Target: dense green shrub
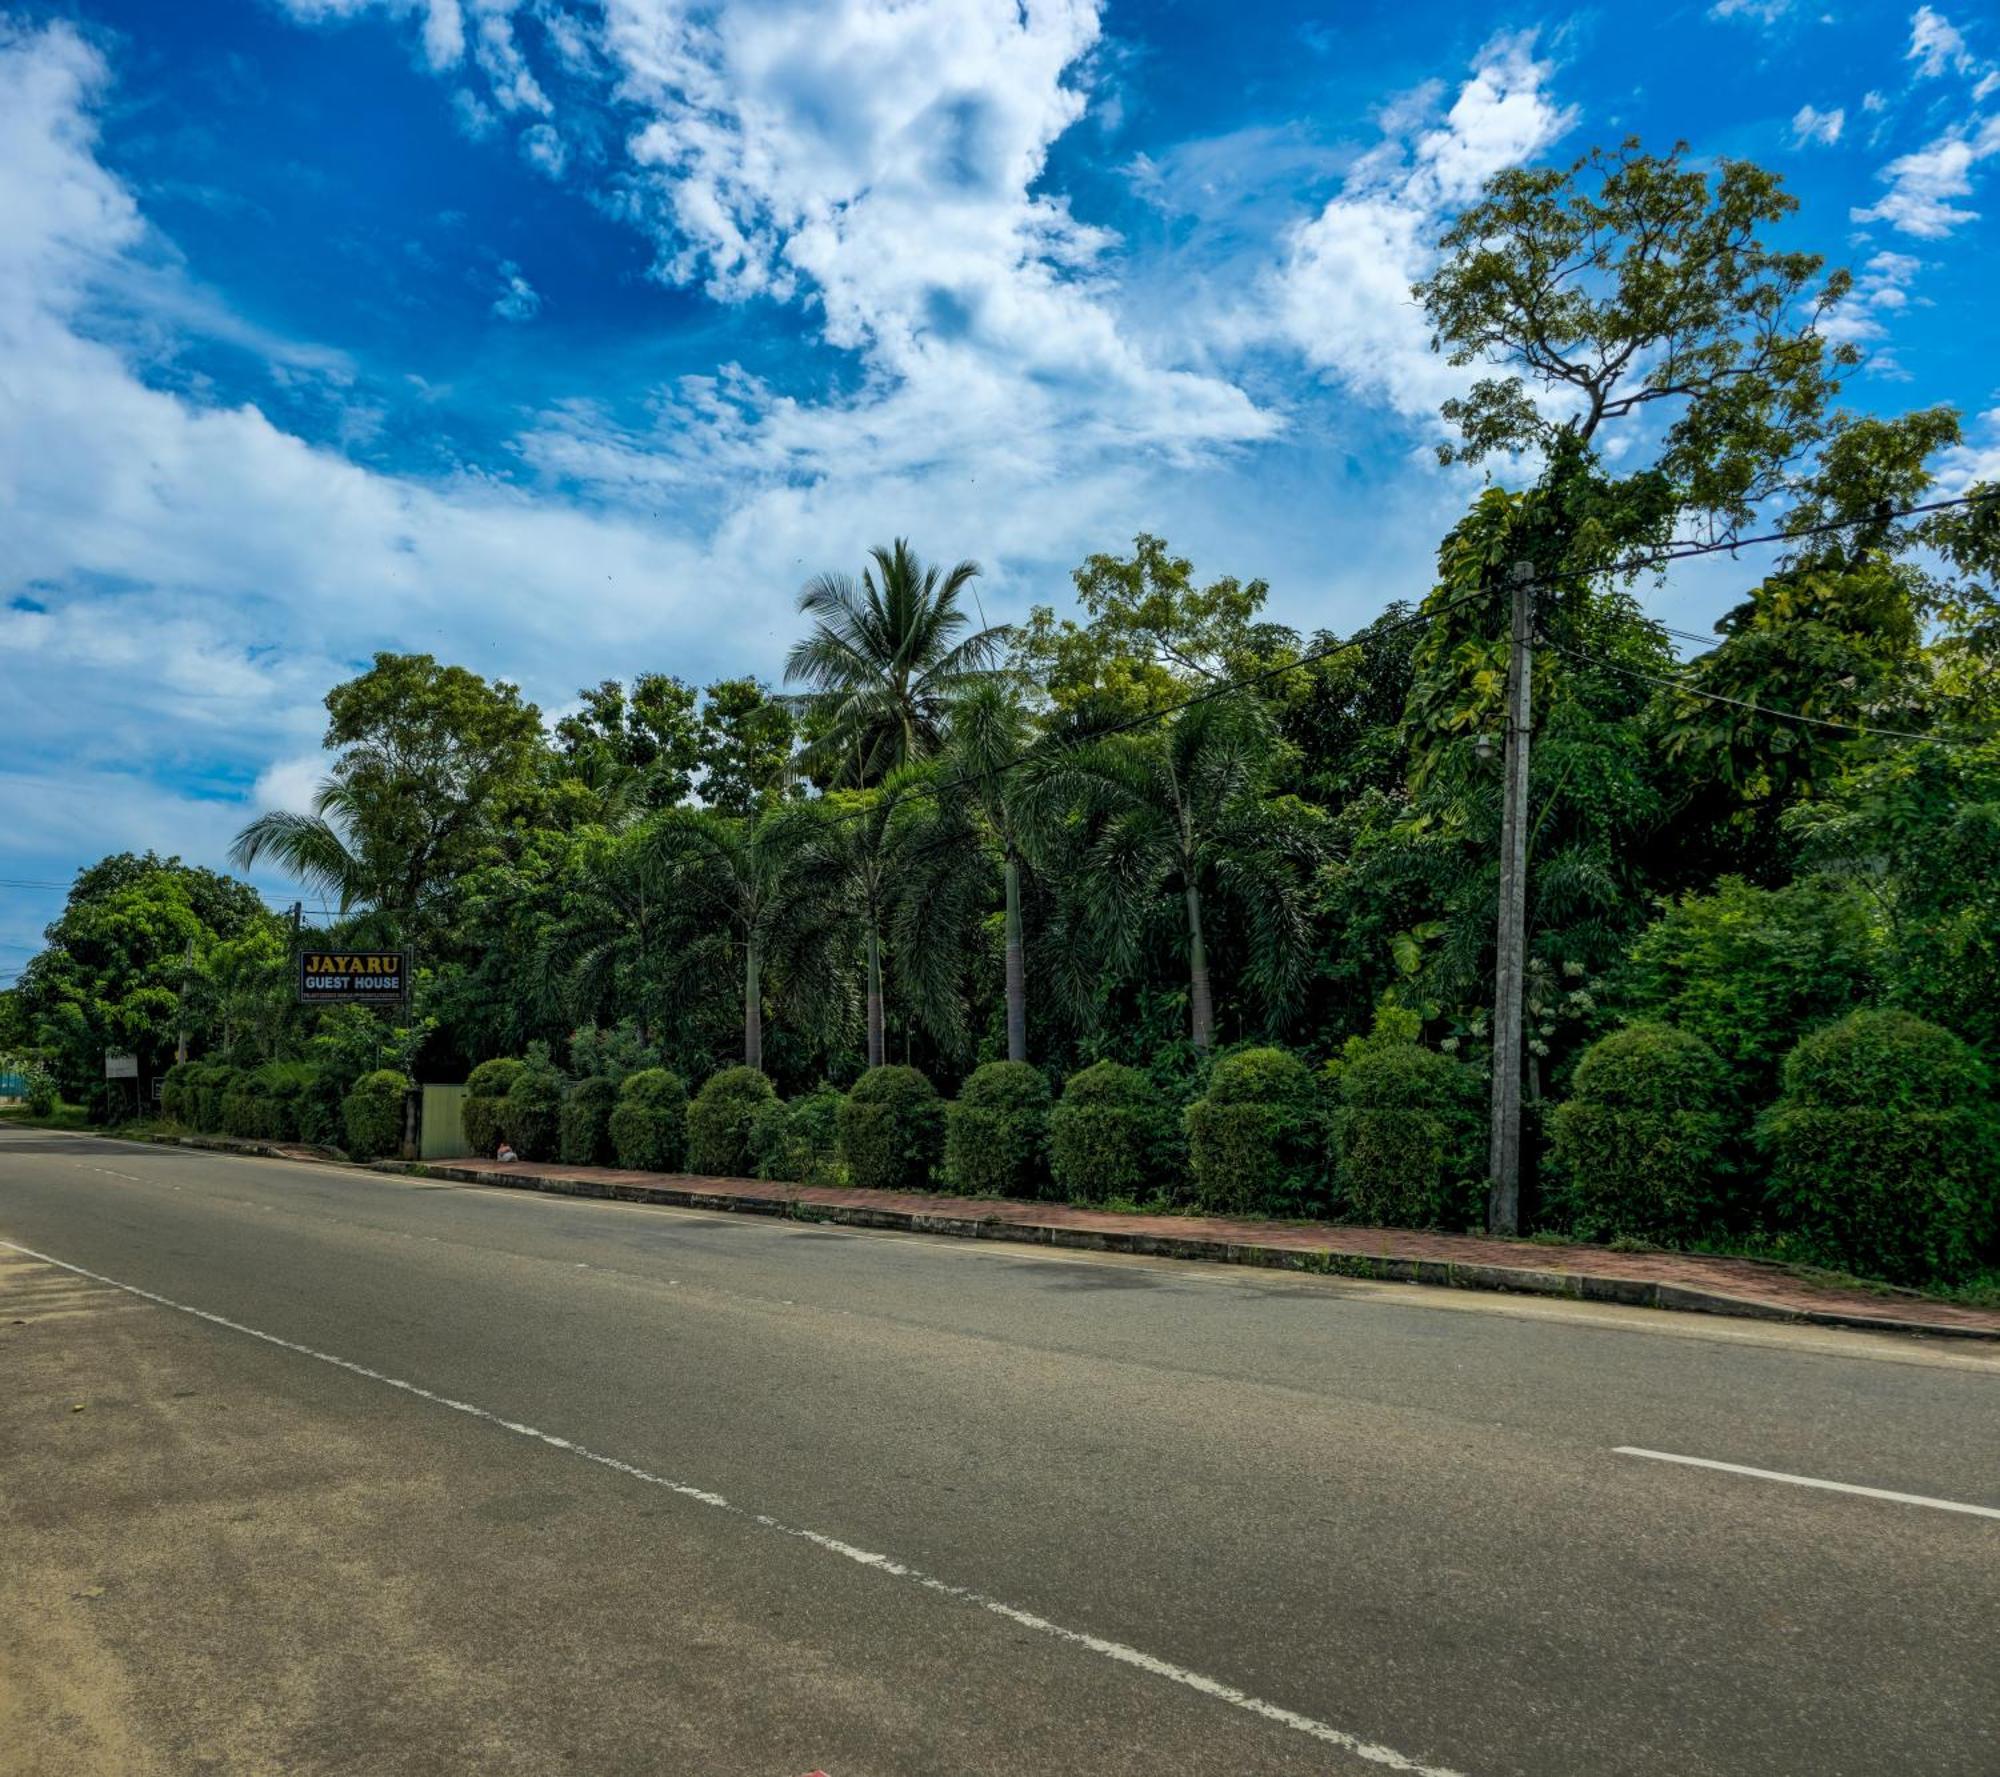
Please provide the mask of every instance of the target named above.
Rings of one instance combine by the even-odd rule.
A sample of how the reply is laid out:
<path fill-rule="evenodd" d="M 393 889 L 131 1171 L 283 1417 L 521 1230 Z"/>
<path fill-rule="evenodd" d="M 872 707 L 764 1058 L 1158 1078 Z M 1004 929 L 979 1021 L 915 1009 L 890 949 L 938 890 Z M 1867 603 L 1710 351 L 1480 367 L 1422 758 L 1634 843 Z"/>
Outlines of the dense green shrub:
<path fill-rule="evenodd" d="M 24 1070 L 26 1085 L 25 1104 L 30 1115 L 37 1118 L 53 1116 L 60 1102 L 57 1078 L 48 1067 L 39 1063 L 30 1063 Z"/>
<path fill-rule="evenodd" d="M 1760 1136 L 1772 1161 L 1771 1203 L 1793 1249 L 1844 1268 L 1913 1285 L 1962 1277 L 1995 1246 L 1995 1169 L 2000 1163 L 1987 1069 L 1966 1043 L 1940 1027 L 1899 1011 L 1859 1011 L 1803 1040 L 1784 1062 L 1782 1096 L 1760 1125 Z"/>
<path fill-rule="evenodd" d="M 843 1095 L 828 1084 L 785 1104 L 774 1100 L 759 1106 L 752 1117 L 748 1138 L 756 1178 L 804 1183 L 835 1183 L 842 1177 L 838 1153 L 838 1117 Z"/>
<path fill-rule="evenodd" d="M 543 1162 L 557 1158 L 560 1145 L 560 1125 L 564 1094 L 563 1077 L 545 1059 L 539 1062 L 531 1059 L 511 1081 L 502 1115 L 502 1132 L 521 1160 Z"/>
<path fill-rule="evenodd" d="M 201 1071 L 202 1064 L 190 1061 L 176 1063 L 168 1069 L 163 1079 L 160 1104 L 162 1116 L 170 1121 L 192 1126 L 194 1112 L 193 1091 Z"/>
<path fill-rule="evenodd" d="M 1574 1073 L 1571 1098 L 1551 1111 L 1548 1199 L 1577 1232 L 1591 1239 L 1625 1235 L 1672 1243 L 1732 1219 L 1726 1083 L 1721 1058 L 1698 1036 L 1668 1026 L 1643 1022 L 1608 1035 L 1582 1054 Z"/>
<path fill-rule="evenodd" d="M 224 1064 L 207 1064 L 194 1088 L 192 1096 L 195 1126 L 198 1130 L 209 1133 L 220 1133 L 223 1129 L 225 1100 L 238 1079 L 238 1070 Z"/>
<path fill-rule="evenodd" d="M 238 1072 L 227 1088 L 220 1107 L 221 1133 L 247 1139 L 267 1138 L 274 1115 L 267 1082 L 259 1071 Z"/>
<path fill-rule="evenodd" d="M 294 1104 L 296 1139 L 312 1146 L 338 1147 L 344 1132 L 343 1096 L 338 1077 L 324 1068 L 311 1068 L 299 1089 Z"/>
<path fill-rule="evenodd" d="M 659 1172 L 678 1172 L 686 1162 L 688 1103 L 684 1081 L 676 1074 L 664 1068 L 648 1068 L 627 1076 L 619 1087 L 617 1101 L 609 1120 L 609 1134 L 618 1165 L 633 1170 Z"/>
<path fill-rule="evenodd" d="M 257 1072 L 264 1086 L 268 1108 L 264 1126 L 269 1140 L 297 1141 L 303 1138 L 303 1124 L 306 1108 L 313 1099 L 319 1085 L 319 1070 L 306 1061 L 268 1062 Z"/>
<path fill-rule="evenodd" d="M 1058 1194 L 1075 1201 L 1099 1201 L 1112 1198 L 1139 1199 L 1174 1185 L 1178 1161 L 1172 1112 L 1161 1090 L 1140 1070 L 1103 1060 L 1072 1075 L 1050 1113 L 1050 1169 Z"/>
<path fill-rule="evenodd" d="M 924 1189 L 943 1152 L 944 1109 L 930 1081 L 918 1069 L 890 1064 L 866 1071 L 837 1108 L 838 1145 L 853 1185 L 881 1189 Z"/>
<path fill-rule="evenodd" d="M 1335 1114 L 1338 1195 L 1344 1212 L 1360 1221 L 1398 1226 L 1464 1229 L 1483 1224 L 1485 1158 L 1478 1077 L 1466 1064 L 1415 1042 L 1377 1039 L 1351 1039 L 1338 1076 L 1339 1105 Z"/>
<path fill-rule="evenodd" d="M 945 1177 L 950 1190 L 966 1194 L 997 1194 L 1025 1198 L 1041 1196 L 1047 1187 L 1047 1158 L 1052 1092 L 1045 1074 L 1025 1062 L 995 1061 L 977 1068 L 963 1085 L 959 1097 L 946 1110 Z"/>
<path fill-rule="evenodd" d="M 758 1109 L 776 1098 L 771 1081 L 760 1071 L 743 1065 L 721 1070 L 704 1083 L 688 1108 L 688 1170 L 706 1176 L 747 1177 L 753 1164 L 749 1143 L 750 1124 Z"/>
<path fill-rule="evenodd" d="M 1216 1062 L 1204 1097 L 1187 1106 L 1184 1121 L 1189 1140 L 1189 1164 L 1196 1200 L 1203 1209 L 1218 1213 L 1323 1214 L 1327 1195 L 1326 1131 L 1314 1075 L 1298 1057 L 1276 1047 L 1257 1047 L 1225 1055 Z"/>
<path fill-rule="evenodd" d="M 580 1079 L 571 1085 L 560 1109 L 559 1151 L 561 1160 L 568 1165 L 607 1165 L 611 1160 L 610 1119 L 618 1097 L 618 1084 L 606 1077 Z"/>
<path fill-rule="evenodd" d="M 504 1105 L 514 1081 L 526 1067 L 524 1062 L 510 1058 L 501 1058 L 481 1063 L 473 1069 L 467 1080 L 466 1094 L 461 1106 L 462 1129 L 469 1149 L 473 1154 L 490 1156 L 496 1151 L 504 1132 Z"/>
<path fill-rule="evenodd" d="M 364 1076 L 345 1099 L 343 1109 L 347 1153 L 356 1160 L 369 1160 L 393 1156 L 400 1151 L 403 1137 L 405 1102 L 412 1085 L 405 1075 L 385 1068 Z"/>

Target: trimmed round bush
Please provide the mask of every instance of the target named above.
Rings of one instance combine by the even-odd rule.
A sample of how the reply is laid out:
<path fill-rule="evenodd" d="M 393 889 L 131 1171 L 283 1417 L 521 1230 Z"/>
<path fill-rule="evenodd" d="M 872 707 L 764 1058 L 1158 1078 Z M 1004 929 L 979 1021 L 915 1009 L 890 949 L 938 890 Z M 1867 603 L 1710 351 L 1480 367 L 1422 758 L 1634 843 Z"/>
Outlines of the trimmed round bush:
<path fill-rule="evenodd" d="M 942 1156 L 944 1139 L 944 1110 L 933 1085 L 918 1069 L 890 1064 L 866 1071 L 837 1108 L 839 1151 L 848 1168 L 851 1183 L 865 1188 L 920 1190 L 929 1185 L 932 1171 Z"/>
<path fill-rule="evenodd" d="M 1639 1023 L 1605 1036 L 1583 1053 L 1574 1072 L 1571 1097 L 1551 1112 L 1551 1198 L 1585 1238 L 1636 1237 L 1672 1243 L 1730 1219 L 1729 1120 L 1723 1110 L 1729 1088 L 1722 1060 L 1708 1044 L 1692 1033 L 1657 1023 Z"/>
<path fill-rule="evenodd" d="M 1912 1285 L 1959 1279 L 1996 1246 L 1994 1173 L 2000 1159 L 1987 1070 L 1974 1051 L 1954 1034 L 1905 1012 L 1862 1010 L 1804 1039 L 1784 1061 L 1782 1096 L 1761 1122 L 1759 1134 L 1773 1163 L 1769 1202 L 1798 1251 L 1843 1268 Z"/>
<path fill-rule="evenodd" d="M 686 1158 L 688 1106 L 685 1084 L 678 1075 L 664 1068 L 648 1068 L 630 1075 L 619 1085 L 617 1101 L 609 1118 L 609 1135 L 618 1166 L 637 1171 L 672 1172 L 681 1170 Z"/>
<path fill-rule="evenodd" d="M 524 1066 L 510 1084 L 501 1119 L 502 1132 L 521 1160 L 543 1162 L 557 1158 L 560 1147 L 560 1128 L 565 1088 L 561 1075 L 551 1066 Z"/>
<path fill-rule="evenodd" d="M 400 1151 L 403 1136 L 405 1100 L 412 1087 L 406 1075 L 384 1068 L 363 1076 L 344 1100 L 343 1109 L 347 1151 L 352 1158 L 365 1161 L 392 1156 Z"/>
<path fill-rule="evenodd" d="M 271 1104 L 268 1084 L 259 1071 L 238 1073 L 225 1092 L 220 1106 L 222 1134 L 247 1139 L 266 1138 L 271 1132 L 269 1126 L 273 1119 L 274 1108 Z"/>
<path fill-rule="evenodd" d="M 749 1143 L 750 1126 L 758 1108 L 775 1100 L 775 1088 L 760 1070 L 737 1065 L 720 1071 L 705 1081 L 688 1108 L 688 1169 L 704 1176 L 748 1177 L 754 1162 Z"/>
<path fill-rule="evenodd" d="M 828 1084 L 784 1105 L 774 1100 L 758 1107 L 751 1121 L 749 1140 L 756 1178 L 805 1183 L 834 1183 L 843 1177 L 838 1156 L 838 1118 L 843 1095 Z"/>
<path fill-rule="evenodd" d="M 1298 1214 L 1324 1212 L 1326 1193 L 1325 1130 L 1315 1078 L 1302 1060 L 1279 1047 L 1258 1047 L 1227 1054 L 1215 1063 L 1205 1096 L 1188 1106 L 1184 1118 L 1189 1144 L 1189 1164 L 1197 1201 L 1204 1210 L 1222 1213 Z"/>
<path fill-rule="evenodd" d="M 1043 1072 L 1024 1062 L 996 1061 L 978 1067 L 965 1082 L 957 1100 L 946 1107 L 945 1177 L 950 1190 L 969 1195 L 996 1194 L 1024 1198 L 1038 1198 L 1047 1187 L 1047 1157 L 1052 1091 Z"/>
<path fill-rule="evenodd" d="M 478 1064 L 468 1077 L 466 1095 L 461 1105 L 462 1130 L 471 1153 L 490 1157 L 497 1149 L 504 1132 L 504 1105 L 514 1081 L 525 1070 L 525 1063 L 517 1059 L 501 1058 Z"/>
<path fill-rule="evenodd" d="M 1049 1115 L 1049 1157 L 1053 1183 L 1062 1198 L 1087 1202 L 1118 1198 L 1138 1200 L 1171 1183 L 1173 1172 L 1173 1116 L 1164 1095 L 1142 1070 L 1103 1060 L 1072 1075 Z"/>
<path fill-rule="evenodd" d="M 1345 1212 L 1363 1222 L 1395 1226 L 1465 1229 L 1481 1224 L 1486 1187 L 1477 1073 L 1460 1061 L 1411 1042 L 1364 1043 L 1342 1069 L 1339 1079 L 1340 1104 L 1335 1116 L 1338 1156 L 1336 1182 Z"/>
<path fill-rule="evenodd" d="M 596 1077 L 575 1081 L 561 1105 L 559 1131 L 560 1160 L 569 1165 L 608 1165 L 612 1154 L 609 1122 L 618 1097 L 617 1084 L 608 1078 Z"/>

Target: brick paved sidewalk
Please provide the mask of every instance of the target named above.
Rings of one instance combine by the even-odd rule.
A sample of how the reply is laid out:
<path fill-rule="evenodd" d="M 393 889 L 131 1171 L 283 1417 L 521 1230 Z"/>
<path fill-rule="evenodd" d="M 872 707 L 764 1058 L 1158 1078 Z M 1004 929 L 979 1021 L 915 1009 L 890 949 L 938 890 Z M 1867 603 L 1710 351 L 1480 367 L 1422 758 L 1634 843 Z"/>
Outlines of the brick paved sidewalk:
<path fill-rule="evenodd" d="M 1134 1215 L 1063 1204 L 878 1191 L 469 1158 L 425 1165 L 383 1161 L 378 1169 L 520 1188 L 1046 1244 L 1336 1272 L 1392 1280 L 1529 1292 L 1762 1318 L 2000 1340 L 2000 1311 L 1954 1306 L 1906 1292 L 1820 1285 L 1773 1263 L 1675 1253 L 1625 1253 L 1588 1245 L 1553 1245 L 1394 1229 L 1178 1215 Z"/>

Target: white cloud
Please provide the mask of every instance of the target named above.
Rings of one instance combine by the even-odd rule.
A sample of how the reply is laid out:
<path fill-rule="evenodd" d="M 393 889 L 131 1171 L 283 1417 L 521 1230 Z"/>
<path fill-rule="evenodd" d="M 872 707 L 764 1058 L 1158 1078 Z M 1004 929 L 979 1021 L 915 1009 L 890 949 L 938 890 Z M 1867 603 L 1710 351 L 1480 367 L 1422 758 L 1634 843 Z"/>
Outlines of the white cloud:
<path fill-rule="evenodd" d="M 1794 145 L 1813 143 L 1830 146 L 1838 142 L 1845 124 L 1845 109 L 1837 107 L 1825 112 L 1807 102 L 1793 117 L 1791 126 Z"/>
<path fill-rule="evenodd" d="M 515 264 L 506 261 L 500 268 L 501 290 L 491 306 L 491 312 L 502 319 L 515 322 L 526 322 L 534 319 L 540 312 L 544 301 Z"/>
<path fill-rule="evenodd" d="M 1923 263 L 1913 256 L 1887 251 L 1875 253 L 1862 268 L 1848 297 L 1821 319 L 1821 335 L 1836 343 L 1849 343 L 1865 348 L 1864 367 L 1873 375 L 1899 380 L 1907 378 L 1891 347 L 1880 343 L 1888 337 L 1888 321 L 1906 310 L 1911 301 L 1910 288 Z"/>
<path fill-rule="evenodd" d="M 1938 468 L 1938 484 L 1942 494 L 1957 495 L 1978 483 L 2000 483 L 2000 406 L 1979 414 L 1972 439 L 1943 453 Z"/>
<path fill-rule="evenodd" d="M 1924 239 L 1942 239 L 1960 225 L 1977 219 L 1980 212 L 1959 207 L 1953 201 L 1973 192 L 1972 169 L 2000 151 L 2000 116 L 1977 126 L 1961 126 L 1945 133 L 1921 149 L 1892 161 L 1879 175 L 1891 188 L 1875 205 L 1850 211 L 1855 222 L 1881 221 L 1904 233 Z"/>
<path fill-rule="evenodd" d="M 1440 121 L 1424 116 L 1438 96 L 1433 88 L 1384 114 L 1385 140 L 1362 158 L 1321 213 L 1295 230 L 1276 288 L 1279 326 L 1310 362 L 1358 393 L 1412 415 L 1433 412 L 1441 399 L 1462 390 L 1468 378 L 1432 352 L 1409 286 L 1431 268 L 1433 242 L 1443 217 L 1471 200 L 1491 174 L 1534 157 L 1569 130 L 1576 113 L 1557 104 L 1546 91 L 1553 64 L 1535 59 L 1529 38 L 1508 38 L 1490 45 Z"/>
<path fill-rule="evenodd" d="M 554 127 L 547 123 L 537 123 L 522 131 L 519 146 L 524 158 L 551 179 L 560 180 L 567 169 L 569 157 L 568 146 Z"/>
<path fill-rule="evenodd" d="M 1883 94 L 1875 90 L 1871 90 L 1864 94 L 1862 102 L 1863 110 L 1871 114 L 1879 113 L 1886 109 L 1887 101 Z"/>
<path fill-rule="evenodd" d="M 1716 0 L 1710 9 L 1710 16 L 1720 19 L 1740 18 L 1767 26 L 1774 24 L 1791 10 L 1791 0 Z"/>
<path fill-rule="evenodd" d="M 1911 39 L 1905 59 L 1916 61 L 1918 78 L 1937 78 L 1949 68 L 1962 73 L 1970 73 L 1976 64 L 1962 33 L 1947 19 L 1927 4 L 1920 6 L 1911 21 Z"/>
<path fill-rule="evenodd" d="M 427 60 L 434 70 L 443 70 L 456 64 L 463 56 L 466 44 L 462 0 L 281 0 L 293 15 L 306 23 L 351 17 L 381 7 L 396 16 L 417 18 Z"/>

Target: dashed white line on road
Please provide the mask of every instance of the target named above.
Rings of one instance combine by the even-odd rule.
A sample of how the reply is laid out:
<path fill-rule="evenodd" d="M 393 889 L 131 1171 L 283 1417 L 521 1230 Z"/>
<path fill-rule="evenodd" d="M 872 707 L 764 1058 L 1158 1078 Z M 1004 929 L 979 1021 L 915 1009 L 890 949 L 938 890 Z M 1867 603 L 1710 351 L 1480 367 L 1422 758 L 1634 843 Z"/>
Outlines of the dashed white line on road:
<path fill-rule="evenodd" d="M 1688 1466 L 1803 1487 L 2000 1520 L 2000 1508 L 1986 1506 L 1770 1470 L 1700 1457 L 1623 1446 L 1613 1448 L 1616 1454 Z"/>
<path fill-rule="evenodd" d="M 361 1364 L 243 1324 L 6 1240 L 0 1246 L 155 1304 L 331 1366 L 477 1420 L 702 1505 L 725 1512 L 938 1595 L 991 1612 L 1019 1626 L 1168 1681 L 1340 1749 L 1358 1759 L 1414 1777 L 1464 1777 L 1463 1773 L 1432 1765 L 1122 1643 L 1062 1625 L 970 1588 L 949 1583 L 880 1553 L 868 1551 L 824 1533 L 786 1524 L 701 1487 L 664 1477 L 469 1402 L 453 1399 Z"/>

